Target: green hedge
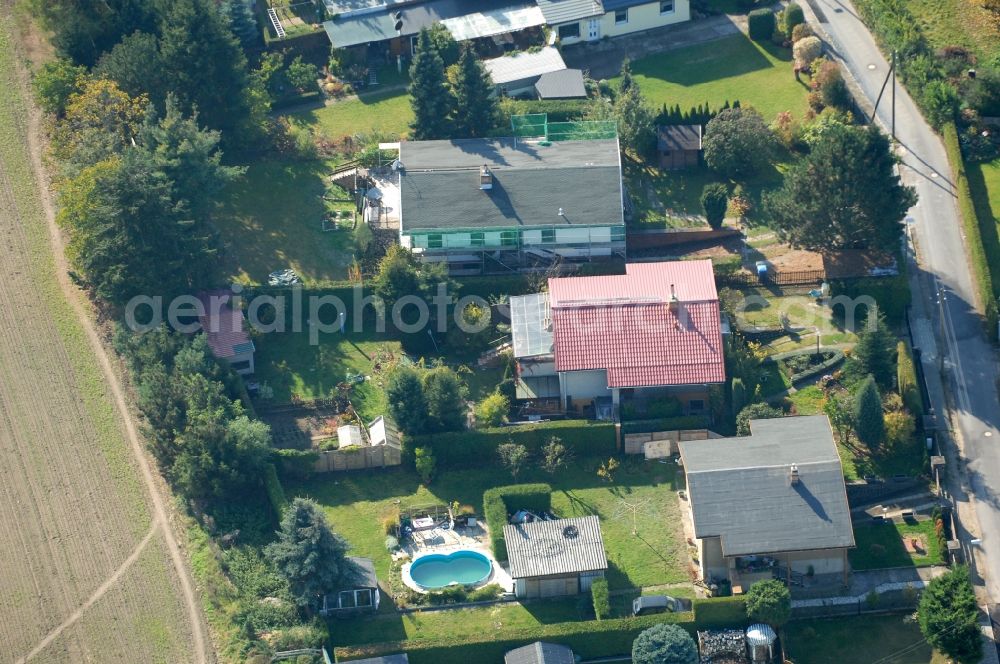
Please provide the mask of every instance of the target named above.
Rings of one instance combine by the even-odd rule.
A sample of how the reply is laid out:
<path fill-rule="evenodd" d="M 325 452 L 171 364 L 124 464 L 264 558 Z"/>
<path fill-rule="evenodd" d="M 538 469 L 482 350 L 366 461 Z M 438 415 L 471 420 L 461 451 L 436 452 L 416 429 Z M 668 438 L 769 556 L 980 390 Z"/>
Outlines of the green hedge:
<path fill-rule="evenodd" d="M 798 4 L 791 2 L 786 7 L 782 14 L 783 29 L 786 36 L 791 38 L 794 27 L 805 22 L 804 12 Z"/>
<path fill-rule="evenodd" d="M 509 115 L 548 114 L 548 122 L 559 122 L 579 120 L 584 117 L 589 107 L 589 102 L 585 100 L 518 100 L 511 99 L 503 101 L 502 110 Z"/>
<path fill-rule="evenodd" d="M 591 592 L 595 617 L 599 621 L 609 616 L 611 611 L 608 584 L 606 578 L 599 578 L 592 581 Z"/>
<path fill-rule="evenodd" d="M 740 624 L 745 624 L 747 620 L 744 596 L 731 596 L 699 600 L 693 603 L 694 620 L 699 628 L 722 628 Z"/>
<path fill-rule="evenodd" d="M 273 453 L 278 471 L 285 476 L 298 478 L 307 477 L 313 473 L 316 462 L 319 457 L 319 452 L 312 450 L 280 449 L 274 449 Z"/>
<path fill-rule="evenodd" d="M 991 273 L 982 239 L 981 227 L 985 224 L 993 224 L 992 220 L 979 218 L 973 201 L 959 142 L 956 125 L 952 121 L 943 126 L 943 136 L 947 154 L 955 175 L 956 187 L 959 209 L 966 239 L 967 249 L 971 259 L 973 274 L 983 305 L 988 337 L 992 340 L 996 340 L 998 315 L 998 310 Z"/>
<path fill-rule="evenodd" d="M 834 296 L 843 295 L 852 298 L 867 295 L 875 299 L 881 312 L 891 326 L 901 325 L 911 300 L 911 293 L 908 281 L 904 275 L 892 277 L 868 278 L 845 280 L 830 280 L 831 290 Z M 859 307 L 856 312 L 856 323 L 862 321 L 866 315 L 864 308 Z M 834 304 L 834 317 L 842 316 L 844 313 L 842 305 Z"/>
<path fill-rule="evenodd" d="M 503 536 L 503 528 L 508 522 L 508 514 L 515 509 L 525 509 L 537 512 L 551 511 L 551 486 L 544 483 L 534 483 L 497 487 L 489 489 L 483 494 L 483 505 L 484 515 L 489 529 L 492 549 L 497 561 L 507 561 L 507 552 Z"/>
<path fill-rule="evenodd" d="M 838 349 L 820 347 L 820 351 L 825 352 L 834 353 L 831 358 L 819 364 L 813 365 L 803 371 L 789 375 L 789 380 L 793 384 L 823 373 L 840 363 L 844 358 L 844 352 Z M 765 360 L 766 363 L 776 363 L 791 357 L 805 355 L 810 355 L 816 352 L 814 348 L 804 348 L 772 355 Z"/>
<path fill-rule="evenodd" d="M 919 387 L 914 359 L 909 344 L 905 341 L 900 340 L 897 345 L 897 380 L 898 390 L 907 409 L 918 419 L 923 412 L 924 408 L 921 391 Z"/>
<path fill-rule="evenodd" d="M 559 437 L 578 457 L 614 454 L 616 449 L 614 425 L 608 422 L 595 422 L 583 420 L 558 420 L 513 426 L 405 437 L 403 441 L 403 459 L 412 466 L 414 450 L 419 447 L 430 448 L 437 460 L 438 469 L 480 467 L 484 464 L 495 464 L 497 447 L 512 440 L 527 447 L 529 452 L 536 453 L 554 436 Z"/>
<path fill-rule="evenodd" d="M 761 42 L 770 40 L 776 28 L 776 20 L 773 10 L 762 8 L 751 11 L 748 15 L 748 30 L 749 36 L 752 40 Z"/>
<path fill-rule="evenodd" d="M 264 475 L 264 482 L 270 503 L 278 520 L 282 518 L 287 502 L 285 494 L 274 464 L 270 463 L 266 465 Z"/>
<path fill-rule="evenodd" d="M 696 429 L 704 429 L 709 427 L 709 421 L 707 416 L 699 415 L 690 415 L 656 419 L 636 420 L 622 423 L 622 433 L 627 434 Z"/>

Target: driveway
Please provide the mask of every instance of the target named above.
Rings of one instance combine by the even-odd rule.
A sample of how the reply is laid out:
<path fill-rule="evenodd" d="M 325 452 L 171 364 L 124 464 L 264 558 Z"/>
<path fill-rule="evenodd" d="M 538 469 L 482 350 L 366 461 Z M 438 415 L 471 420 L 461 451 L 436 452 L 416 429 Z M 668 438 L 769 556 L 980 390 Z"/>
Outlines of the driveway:
<path fill-rule="evenodd" d="M 996 387 L 997 370 L 995 354 L 986 339 L 975 305 L 975 291 L 964 247 L 951 170 L 941 140 L 924 121 L 912 99 L 900 85 L 896 97 L 896 133 L 901 149 L 903 179 L 918 190 L 919 202 L 910 212 L 912 219 L 908 229 L 918 262 L 913 279 L 914 322 L 934 411 L 939 422 L 947 428 L 945 389 L 954 417 L 951 423 L 968 462 L 952 490 L 965 523 L 964 541 L 979 534 L 986 559 L 978 561 L 977 568 L 994 600 L 1000 597 L 1000 490 L 1000 410 Z M 870 105 L 876 99 L 889 67 L 849 0 L 809 0 L 805 10 L 813 25 L 818 25 L 835 54 L 852 74 Z M 892 121 L 889 91 L 878 110 L 878 120 L 887 129 Z M 938 301 L 938 292 L 944 292 L 944 300 Z M 978 529 L 971 515 L 978 517 Z"/>

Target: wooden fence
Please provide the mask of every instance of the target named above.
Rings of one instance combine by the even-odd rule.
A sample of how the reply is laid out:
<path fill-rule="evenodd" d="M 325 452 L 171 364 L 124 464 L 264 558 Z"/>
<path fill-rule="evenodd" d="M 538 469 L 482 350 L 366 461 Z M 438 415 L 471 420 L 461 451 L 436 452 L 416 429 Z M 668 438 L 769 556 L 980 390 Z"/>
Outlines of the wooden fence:
<path fill-rule="evenodd" d="M 314 467 L 314 471 L 322 473 L 396 466 L 401 465 L 401 452 L 400 448 L 391 444 L 384 444 L 380 445 L 352 447 L 344 449 L 321 451 Z"/>
<path fill-rule="evenodd" d="M 701 440 L 720 436 L 706 429 L 699 429 L 695 430 L 679 430 L 624 434 L 624 450 L 626 454 L 645 454 L 647 458 L 656 458 L 667 457 L 678 453 L 678 443 L 684 441 Z"/>

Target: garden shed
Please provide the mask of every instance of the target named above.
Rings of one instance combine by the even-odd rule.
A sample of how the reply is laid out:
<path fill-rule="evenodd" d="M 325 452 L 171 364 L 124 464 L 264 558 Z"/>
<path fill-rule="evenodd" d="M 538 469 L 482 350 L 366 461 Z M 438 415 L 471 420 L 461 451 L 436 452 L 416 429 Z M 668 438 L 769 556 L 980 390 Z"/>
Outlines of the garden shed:
<path fill-rule="evenodd" d="M 702 147 L 702 128 L 700 124 L 691 125 L 666 125 L 657 127 L 657 149 L 660 166 L 668 170 L 679 170 L 698 165 Z"/>
<path fill-rule="evenodd" d="M 504 659 L 504 664 L 575 664 L 576 660 L 573 650 L 565 645 L 536 641 L 537 642 L 506 652 Z"/>
<path fill-rule="evenodd" d="M 507 550 L 511 576 L 514 581 L 516 595 L 519 599 L 542 598 L 571 595 L 589 591 L 594 578 L 603 578 L 608 565 L 598 516 L 575 517 L 504 526 L 504 539 Z"/>
<path fill-rule="evenodd" d="M 372 560 L 368 558 L 350 557 L 346 559 L 355 567 L 350 577 L 342 586 L 325 595 L 320 613 L 323 616 L 347 617 L 361 613 L 375 613 L 378 609 L 380 597 L 377 578 Z"/>

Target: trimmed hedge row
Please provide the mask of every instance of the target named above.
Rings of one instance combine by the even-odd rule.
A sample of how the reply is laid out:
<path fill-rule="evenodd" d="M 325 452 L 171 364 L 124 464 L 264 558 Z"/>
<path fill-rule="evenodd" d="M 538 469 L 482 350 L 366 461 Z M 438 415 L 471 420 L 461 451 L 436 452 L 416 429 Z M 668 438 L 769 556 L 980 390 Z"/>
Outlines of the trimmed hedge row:
<path fill-rule="evenodd" d="M 319 452 L 312 450 L 282 449 L 276 449 L 271 451 L 276 463 L 277 469 L 282 475 L 299 478 L 309 476 L 314 470 L 315 465 L 319 457 Z"/>
<path fill-rule="evenodd" d="M 974 278 L 983 304 L 988 336 L 991 340 L 996 340 L 998 315 L 997 300 L 995 296 L 992 278 L 982 238 L 981 227 L 992 220 L 981 220 L 977 214 L 975 205 L 973 201 L 959 142 L 957 130 L 954 122 L 947 122 L 942 129 L 945 148 L 955 176 L 958 202 L 961 219 L 965 232 L 967 248 L 971 258 Z"/>
<path fill-rule="evenodd" d="M 755 41 L 761 42 L 770 40 L 776 28 L 776 19 L 774 13 L 771 9 L 762 8 L 751 11 L 748 15 L 748 33 L 750 38 Z"/>
<path fill-rule="evenodd" d="M 918 420 L 924 409 L 923 400 L 918 381 L 914 359 L 909 344 L 902 340 L 897 343 L 897 383 L 899 392 L 906 407 Z"/>
<path fill-rule="evenodd" d="M 844 352 L 838 349 L 820 347 L 820 352 L 834 353 L 831 358 L 819 364 L 813 365 L 802 371 L 789 376 L 789 380 L 793 385 L 796 383 L 824 372 L 841 362 L 845 357 Z M 775 363 L 796 356 L 815 354 L 815 348 L 806 348 L 775 354 L 767 358 L 764 362 Z"/>
<path fill-rule="evenodd" d="M 411 664 L 466 664 L 470 662 L 502 662 L 507 651 L 540 640 L 567 645 L 584 659 L 613 656 L 631 653 L 632 643 L 641 631 L 659 623 L 671 623 L 680 625 L 694 636 L 696 631 L 691 611 L 596 621 L 557 623 L 528 628 L 504 628 L 486 633 L 462 633 L 446 638 L 384 643 L 335 649 L 336 661 L 340 662 L 406 651 Z M 739 624 L 747 622 L 744 617 Z"/>
<path fill-rule="evenodd" d="M 614 425 L 608 422 L 593 422 L 585 420 L 560 420 L 521 425 L 404 437 L 402 453 L 405 461 L 412 466 L 415 448 L 428 447 L 437 459 L 437 469 L 478 467 L 495 461 L 498 446 L 513 440 L 526 446 L 530 452 L 536 453 L 554 436 L 559 437 L 578 457 L 614 454 L 616 449 Z"/>
<path fill-rule="evenodd" d="M 567 645 L 584 659 L 617 656 L 631 653 L 632 643 L 641 631 L 660 623 L 670 623 L 679 625 L 694 636 L 697 629 L 738 627 L 748 624 L 743 597 L 724 597 L 693 601 L 693 612 L 668 613 L 597 621 L 586 621 L 551 624 L 528 628 L 504 628 L 485 634 L 456 634 L 449 638 L 416 640 L 337 648 L 335 654 L 339 662 L 377 656 L 405 650 L 412 664 L 466 664 L 471 661 L 494 662 L 503 661 L 504 653 L 512 649 L 539 640 Z"/>
<path fill-rule="evenodd" d="M 549 122 L 559 122 L 579 120 L 585 116 L 590 106 L 588 100 L 518 100 L 510 99 L 503 102 L 501 107 L 504 112 L 509 112 L 510 115 L 547 114 Z"/>
<path fill-rule="evenodd" d="M 854 298 L 866 295 L 875 299 L 877 303 L 879 312 L 883 314 L 890 325 L 900 325 L 903 321 L 907 308 L 911 301 L 911 293 L 908 281 L 904 275 L 892 277 L 868 278 L 845 280 L 830 280 L 831 290 L 834 296 L 841 295 Z M 856 313 L 856 323 L 864 319 L 866 313 L 863 307 L 859 307 Z M 834 316 L 838 317 L 844 313 L 840 304 L 834 304 L 833 309 Z"/>
<path fill-rule="evenodd" d="M 265 466 L 264 479 L 265 488 L 272 508 L 278 520 L 280 520 L 287 505 L 287 500 L 281 483 L 274 464 L 270 463 Z"/>
<path fill-rule="evenodd" d="M 709 428 L 709 420 L 707 416 L 699 415 L 689 415 L 657 419 L 637 420 L 622 423 L 622 434 L 646 433 L 660 431 L 667 431 Z"/>
<path fill-rule="evenodd" d="M 508 522 L 508 515 L 512 510 L 525 509 L 535 512 L 546 512 L 551 510 L 551 486 L 544 483 L 535 483 L 503 486 L 489 489 L 483 494 L 483 504 L 484 516 L 488 525 L 493 553 L 498 561 L 507 561 L 507 551 L 503 536 L 503 528 Z"/>

